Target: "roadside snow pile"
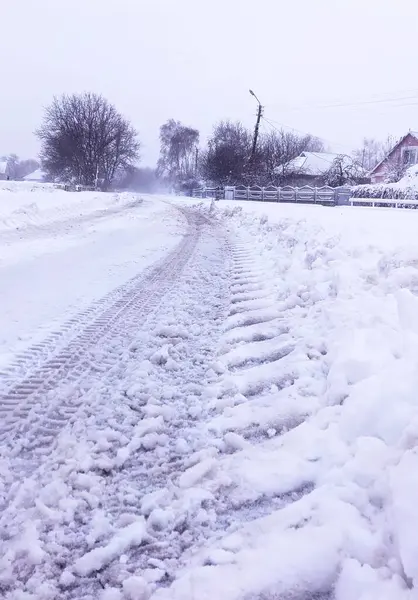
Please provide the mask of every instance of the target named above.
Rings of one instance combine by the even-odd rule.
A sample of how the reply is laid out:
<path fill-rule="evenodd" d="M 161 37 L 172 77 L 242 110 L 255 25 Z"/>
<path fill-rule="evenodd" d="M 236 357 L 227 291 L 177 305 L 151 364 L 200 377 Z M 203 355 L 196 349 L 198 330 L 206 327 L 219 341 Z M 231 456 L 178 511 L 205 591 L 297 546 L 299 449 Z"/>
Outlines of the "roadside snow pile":
<path fill-rule="evenodd" d="M 24 181 L 0 180 L 0 192 L 6 191 L 15 192 L 32 192 L 47 191 L 51 192 L 55 190 L 54 184 L 50 183 L 39 182 L 33 181 Z"/>
<path fill-rule="evenodd" d="M 405 215 L 368 211 L 357 217 L 357 234 L 350 211 L 314 208 L 304 217 L 305 207 L 263 207 L 243 202 L 244 210 L 232 203 L 223 213 L 243 242 L 236 253 L 236 274 L 232 281 L 233 309 L 226 322 L 219 372 L 224 373 L 209 395 L 214 413 L 207 427 L 216 437 L 220 452 L 199 480 L 192 483 L 200 492 L 215 496 L 224 513 L 224 532 L 198 552 L 191 552 L 181 575 L 169 589 L 159 589 L 152 599 L 165 600 L 267 598 L 334 598 L 338 600 L 413 600 L 418 588 L 418 449 L 418 243 L 415 224 Z M 384 218 L 386 231 L 394 226 L 396 234 L 386 239 L 382 231 L 375 233 Z"/>
<path fill-rule="evenodd" d="M 399 182 L 393 183 L 371 184 L 360 185 L 353 188 L 353 197 L 359 198 L 412 199 L 418 199 L 418 165 L 413 165 L 407 169 L 404 175 Z"/>
<path fill-rule="evenodd" d="M 22 229 L 32 226 L 46 225 L 51 222 L 64 221 L 72 219 L 78 219 L 108 211 L 120 209 L 124 205 L 131 205 L 139 200 L 134 194 L 126 193 L 74 192 L 68 192 L 54 188 L 52 184 L 43 184 L 31 182 L 19 182 L 1 181 L 0 186 L 0 231 Z"/>

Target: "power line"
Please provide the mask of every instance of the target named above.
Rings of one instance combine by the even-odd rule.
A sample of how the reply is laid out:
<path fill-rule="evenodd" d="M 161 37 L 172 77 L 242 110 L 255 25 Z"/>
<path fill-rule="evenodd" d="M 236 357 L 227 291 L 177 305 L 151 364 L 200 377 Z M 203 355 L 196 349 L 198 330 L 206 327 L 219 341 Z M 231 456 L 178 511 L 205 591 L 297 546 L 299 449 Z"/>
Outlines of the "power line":
<path fill-rule="evenodd" d="M 277 131 L 281 131 L 272 123 L 275 123 L 283 128 L 289 129 L 303 135 L 307 135 L 315 137 L 335 146 L 339 146 L 339 147 L 347 149 L 347 146 L 327 139 L 321 136 L 318 136 L 312 133 L 305 132 L 292 127 L 282 123 L 267 118 L 263 116 L 263 120 L 267 122 L 271 127 Z"/>
<path fill-rule="evenodd" d="M 315 135 L 310 133 L 305 132 L 279 123 L 277 123 L 283 127 L 287 127 L 292 130 L 303 135 L 312 136 L 314 137 L 335 145 L 339 145 L 341 147 L 346 148 L 346 147 L 321 137 Z M 363 168 L 358 161 L 355 160 L 351 155 L 346 152 L 340 154 L 341 156 L 345 156 L 351 160 L 353 164 Z M 329 160 L 322 156 L 321 157 L 321 152 L 317 152 L 313 151 L 312 153 L 320 159 L 329 164 Z M 272 128 L 279 132 L 281 131 L 276 127 L 273 124 L 268 118 L 262 117 L 264 121 L 268 123 Z"/>
<path fill-rule="evenodd" d="M 346 104 L 353 105 L 365 103 L 384 102 L 400 100 L 404 99 L 406 94 L 407 94 L 406 98 L 410 98 L 410 94 L 418 94 L 418 88 L 412 88 L 414 89 L 402 90 L 375 94 L 370 97 L 354 99 L 350 100 L 344 99 L 333 99 L 331 100 L 327 99 L 314 103 L 309 103 L 309 105 L 300 105 L 295 107 L 296 109 L 303 108 L 307 106 L 320 107 L 324 106 Z M 281 103 L 275 103 L 268 106 L 285 106 Z"/>
<path fill-rule="evenodd" d="M 304 105 L 288 108 L 283 108 L 281 109 L 287 112 L 291 112 L 309 109 L 334 108 L 345 107 L 353 107 L 365 105 L 370 105 L 394 102 L 398 102 L 406 100 L 418 100 L 418 89 L 408 90 L 415 93 L 413 95 L 384 98 L 380 98 L 367 100 L 363 100 L 351 102 L 340 102 L 320 104 L 314 104 Z M 266 105 L 272 107 L 281 105 L 276 104 Z M 402 104 L 398 106 L 405 106 Z"/>

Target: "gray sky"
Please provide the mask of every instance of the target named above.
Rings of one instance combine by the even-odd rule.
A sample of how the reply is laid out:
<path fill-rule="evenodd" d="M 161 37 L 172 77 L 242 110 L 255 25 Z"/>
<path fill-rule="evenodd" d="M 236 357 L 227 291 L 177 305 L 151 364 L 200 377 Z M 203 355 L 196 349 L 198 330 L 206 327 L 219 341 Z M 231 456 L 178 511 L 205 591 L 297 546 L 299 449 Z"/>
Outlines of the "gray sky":
<path fill-rule="evenodd" d="M 43 108 L 55 94 L 88 90 L 102 93 L 134 123 L 143 144 L 143 164 L 153 165 L 158 157 L 158 127 L 171 116 L 199 129 L 204 140 L 216 121 L 222 118 L 240 119 L 248 126 L 253 126 L 256 104 L 247 89 L 252 87 L 265 107 L 265 115 L 277 128 L 279 123 L 323 137 L 334 151 L 347 151 L 359 144 L 363 136 L 385 137 L 389 133 L 400 135 L 410 129 L 418 129 L 418 0 L 206 0 L 15 0 L 2 3 L 0 49 L 2 55 L 0 106 L 0 154 L 14 152 L 25 158 L 38 154 L 38 144 L 33 132 L 40 122 Z"/>

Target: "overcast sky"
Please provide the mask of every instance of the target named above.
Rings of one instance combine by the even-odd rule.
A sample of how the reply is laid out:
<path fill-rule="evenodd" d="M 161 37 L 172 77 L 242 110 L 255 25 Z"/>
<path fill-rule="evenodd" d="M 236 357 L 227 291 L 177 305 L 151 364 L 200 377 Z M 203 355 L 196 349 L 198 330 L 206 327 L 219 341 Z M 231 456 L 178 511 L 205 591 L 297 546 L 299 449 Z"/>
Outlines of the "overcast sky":
<path fill-rule="evenodd" d="M 8 0 L 1 4 L 0 70 L 0 154 L 15 152 L 24 159 L 36 155 L 39 149 L 33 132 L 41 120 L 43 108 L 56 93 L 89 91 L 102 93 L 131 120 L 140 133 L 143 164 L 154 165 L 158 156 L 158 128 L 170 116 L 199 129 L 204 140 L 217 120 L 224 118 L 239 119 L 252 127 L 257 104 L 247 91 L 252 87 L 265 107 L 265 128 L 281 124 L 322 137 L 333 151 L 348 151 L 360 143 L 364 136 L 384 137 L 388 134 L 401 135 L 409 129 L 418 129 L 418 0 L 216 0 Z"/>

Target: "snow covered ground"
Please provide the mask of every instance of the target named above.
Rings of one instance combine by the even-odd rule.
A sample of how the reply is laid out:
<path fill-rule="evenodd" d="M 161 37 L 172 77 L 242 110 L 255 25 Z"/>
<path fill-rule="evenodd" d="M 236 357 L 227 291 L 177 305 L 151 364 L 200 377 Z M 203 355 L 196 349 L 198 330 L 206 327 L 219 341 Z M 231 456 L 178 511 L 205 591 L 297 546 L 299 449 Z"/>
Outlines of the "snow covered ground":
<path fill-rule="evenodd" d="M 91 318 L 93 303 L 155 261 L 176 244 L 183 230 L 178 211 L 167 212 L 166 208 L 131 194 L 105 194 L 90 192 L 73 193 L 56 190 L 51 185 L 31 184 L 28 192 L 28 184 L 20 182 L 0 182 L 0 251 L 0 297 L 1 315 L 0 342 L 0 368 L 30 344 L 43 341 L 45 337 L 60 328 L 66 319 L 88 310 L 87 318 Z M 75 327 L 86 322 L 79 314 Z"/>
<path fill-rule="evenodd" d="M 7 312 L 2 311 L 3 363 L 0 440 L 0 590 L 5 600 L 262 600 L 412 600 L 418 597 L 418 455 L 415 448 L 418 437 L 418 243 L 414 212 L 404 210 L 340 208 L 236 202 L 202 203 L 194 200 L 144 197 L 144 201 L 98 221 L 92 217 L 64 230 L 58 223 L 32 229 L 15 241 L 0 274 L 9 273 Z M 39 296 L 31 297 L 38 275 L 27 281 L 31 268 L 42 275 Z M 52 320 L 57 327 L 41 342 L 40 331 L 51 331 Z M 16 337 L 24 337 L 28 349 L 21 351 Z M 15 315 L 12 331 L 4 314 Z"/>
<path fill-rule="evenodd" d="M 98 192 L 84 192 L 72 193 L 54 188 L 54 184 L 19 181 L 0 181 L 0 233 L 3 237 L 6 232 L 25 231 L 34 226 L 47 225 L 53 223 L 69 221 L 82 221 L 93 217 L 98 218 L 118 209 L 125 205 L 135 204 L 138 198 L 128 193 L 107 194 Z"/>

